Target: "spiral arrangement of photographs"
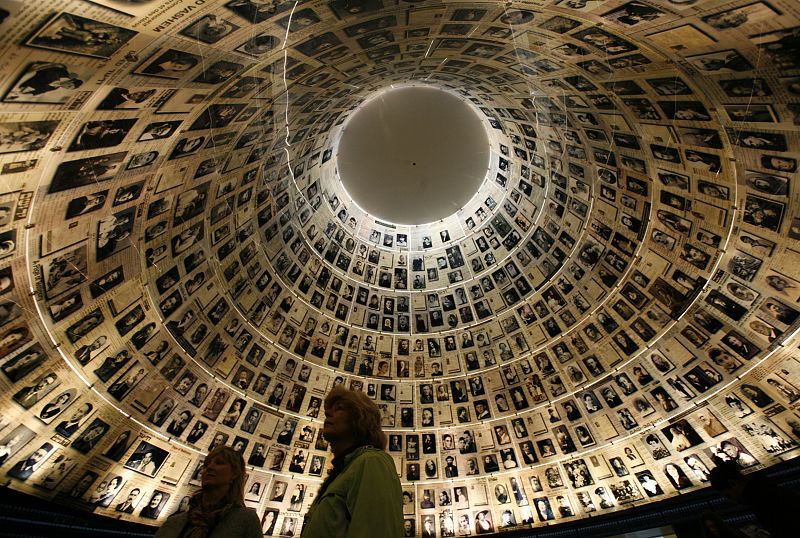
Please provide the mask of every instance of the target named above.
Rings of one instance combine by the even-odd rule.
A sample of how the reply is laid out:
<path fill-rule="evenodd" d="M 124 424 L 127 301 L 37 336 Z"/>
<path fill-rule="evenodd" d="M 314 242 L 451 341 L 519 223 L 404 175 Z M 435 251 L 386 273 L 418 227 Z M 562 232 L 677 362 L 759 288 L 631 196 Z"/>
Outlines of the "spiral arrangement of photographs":
<path fill-rule="evenodd" d="M 800 11 L 793 0 L 523 0 L 504 3 L 425 0 L 0 0 L 0 186 L 0 475 L 11 488 L 105 515 L 155 524 L 187 506 L 205 453 L 223 443 L 241 451 L 248 466 L 247 503 L 258 510 L 266 537 L 296 535 L 331 462 L 321 430 L 323 396 L 337 384 L 364 391 L 379 406 L 404 493 L 405 532 L 409 536 L 461 536 L 588 518 L 705 487 L 714 457 L 734 461 L 747 472 L 797 456 L 800 439 L 800 211 L 796 182 L 800 143 Z M 455 211 L 427 224 L 396 224 L 364 211 L 344 188 L 337 161 L 344 125 L 363 103 L 393 85 L 434 88 L 460 99 L 479 114 L 488 139 L 489 168 L 477 192 Z"/>

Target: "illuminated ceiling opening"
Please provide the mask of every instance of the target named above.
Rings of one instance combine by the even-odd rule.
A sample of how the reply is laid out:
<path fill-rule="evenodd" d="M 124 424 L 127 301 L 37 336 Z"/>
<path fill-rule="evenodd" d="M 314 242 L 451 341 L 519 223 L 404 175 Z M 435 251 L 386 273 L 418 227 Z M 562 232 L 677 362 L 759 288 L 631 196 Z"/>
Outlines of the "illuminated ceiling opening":
<path fill-rule="evenodd" d="M 462 97 L 432 87 L 413 87 L 390 88 L 360 105 L 343 127 L 341 138 L 337 146 L 336 159 L 339 175 L 345 189 L 359 207 L 382 221 L 405 224 L 425 224 L 444 219 L 457 211 L 473 197 L 485 179 L 489 168 L 490 148 L 486 129 L 490 127 Z"/>

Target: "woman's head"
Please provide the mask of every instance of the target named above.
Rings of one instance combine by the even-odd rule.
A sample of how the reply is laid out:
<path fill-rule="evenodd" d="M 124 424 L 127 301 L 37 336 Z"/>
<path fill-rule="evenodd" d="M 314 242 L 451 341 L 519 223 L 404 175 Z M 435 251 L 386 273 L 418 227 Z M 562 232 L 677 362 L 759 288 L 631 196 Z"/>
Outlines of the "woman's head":
<path fill-rule="evenodd" d="M 210 452 L 203 463 L 202 478 L 202 490 L 227 486 L 227 491 L 221 504 L 226 505 L 230 504 L 243 505 L 245 475 L 245 465 L 242 455 L 229 446 L 219 446 Z"/>
<path fill-rule="evenodd" d="M 381 418 L 379 409 L 362 391 L 347 390 L 344 386 L 340 385 L 333 388 L 325 398 L 324 405 L 326 413 L 338 407 L 342 409 L 347 415 L 349 424 L 349 429 L 356 447 L 370 445 L 377 448 L 386 449 L 388 440 L 381 428 L 380 422 Z"/>

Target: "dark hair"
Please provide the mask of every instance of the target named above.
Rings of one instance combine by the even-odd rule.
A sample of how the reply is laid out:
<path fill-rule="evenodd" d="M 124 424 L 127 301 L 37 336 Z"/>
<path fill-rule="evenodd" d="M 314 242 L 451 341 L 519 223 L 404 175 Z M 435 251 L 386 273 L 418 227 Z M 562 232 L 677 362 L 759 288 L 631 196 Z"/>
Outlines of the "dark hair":
<path fill-rule="evenodd" d="M 337 404 L 342 404 L 347 411 L 350 420 L 356 446 L 371 446 L 385 450 L 388 443 L 387 435 L 382 431 L 380 411 L 372 400 L 370 400 L 362 391 L 350 390 L 341 385 L 333 388 L 325 398 L 324 405 L 326 410 Z"/>

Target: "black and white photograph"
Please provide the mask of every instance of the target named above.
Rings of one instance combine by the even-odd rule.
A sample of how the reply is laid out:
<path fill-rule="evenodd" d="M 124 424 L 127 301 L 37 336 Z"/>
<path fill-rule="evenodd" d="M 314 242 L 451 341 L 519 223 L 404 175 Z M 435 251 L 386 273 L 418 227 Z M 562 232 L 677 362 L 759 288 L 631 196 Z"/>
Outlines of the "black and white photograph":
<path fill-rule="evenodd" d="M 637 1 L 630 1 L 617 8 L 602 15 L 605 19 L 630 27 L 634 27 L 641 24 L 646 24 L 657 20 L 664 15 L 664 12 L 645 3 Z"/>
<path fill-rule="evenodd" d="M 124 467 L 145 475 L 150 477 L 154 477 L 169 455 L 169 452 L 146 441 L 140 441 L 136 448 L 125 463 Z"/>
<path fill-rule="evenodd" d="M 48 371 L 31 381 L 29 385 L 24 386 L 17 391 L 13 396 L 13 400 L 24 408 L 29 409 L 42 400 L 60 384 L 60 380 L 57 374 L 52 371 Z"/>
<path fill-rule="evenodd" d="M 126 45 L 138 32 L 76 15 L 67 13 L 60 13 L 53 18 L 26 41 L 26 45 L 53 51 L 99 58 L 109 58 L 118 50 Z"/>
<path fill-rule="evenodd" d="M 158 140 L 168 138 L 172 136 L 176 132 L 177 128 L 181 125 L 182 121 L 178 120 L 177 121 L 157 122 L 147 125 L 137 140 L 138 142 L 145 141 Z"/>
<path fill-rule="evenodd" d="M 199 18 L 180 32 L 183 35 L 189 38 L 196 39 L 204 43 L 213 44 L 239 29 L 239 26 L 230 21 L 213 14 L 209 14 Z"/>
<path fill-rule="evenodd" d="M 92 70 L 84 65 L 76 65 L 53 62 L 31 62 L 20 73 L 17 80 L 4 96 L 3 101 L 7 103 L 64 104 L 77 93 L 80 88 L 92 77 Z"/>
<path fill-rule="evenodd" d="M 785 209 L 785 204 L 768 199 L 761 196 L 748 194 L 745 201 L 743 221 L 748 224 L 771 231 L 776 232 L 780 229 Z"/>
<path fill-rule="evenodd" d="M 60 123 L 59 121 L 30 121 L 26 122 L 8 122 L 0 123 L 0 154 L 3 154 L 37 150 L 43 148 L 47 143 Z"/>
<path fill-rule="evenodd" d="M 157 54 L 153 57 L 147 60 L 136 69 L 134 73 L 150 76 L 175 80 L 183 77 L 201 63 L 202 58 L 194 54 L 174 49 L 168 49 L 163 52 Z"/>
<path fill-rule="evenodd" d="M 98 446 L 110 428 L 110 424 L 99 418 L 95 418 L 70 445 L 80 453 L 87 454 Z"/>
<path fill-rule="evenodd" d="M 759 462 L 743 445 L 740 440 L 735 437 L 730 437 L 710 446 L 711 447 L 705 449 L 706 454 L 713 460 L 716 458 L 722 461 L 734 461 L 739 468 L 744 469 L 757 465 Z"/>
<path fill-rule="evenodd" d="M 47 460 L 51 455 L 55 448 L 53 444 L 49 442 L 45 442 L 35 450 L 12 466 L 7 472 L 8 475 L 19 480 L 24 481 L 31 477 Z"/>
<path fill-rule="evenodd" d="M 120 87 L 113 87 L 97 107 L 97 110 L 134 110 L 144 108 L 150 98 L 156 95 L 157 90 L 150 88 L 132 87 L 128 88 Z"/>
<path fill-rule="evenodd" d="M 168 502 L 171 494 L 156 489 L 150 496 L 148 501 L 141 509 L 139 513 L 140 517 L 156 520 L 159 515 Z"/>
<path fill-rule="evenodd" d="M 89 185 L 95 185 L 100 182 L 113 178 L 120 169 L 123 162 L 128 152 L 118 152 L 94 157 L 62 162 L 56 170 L 49 186 L 48 193 L 51 194 Z"/>
<path fill-rule="evenodd" d="M 112 147 L 120 144 L 137 121 L 136 119 L 120 119 L 118 120 L 102 120 L 85 123 L 78 131 L 77 135 L 67 149 L 68 152 L 76 151 L 91 150 Z"/>
<path fill-rule="evenodd" d="M 95 253 L 97 262 L 107 259 L 119 251 L 127 247 L 131 244 L 130 238 L 133 230 L 136 208 L 130 208 L 111 215 L 99 220 L 97 226 L 96 246 Z"/>

